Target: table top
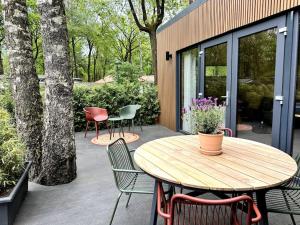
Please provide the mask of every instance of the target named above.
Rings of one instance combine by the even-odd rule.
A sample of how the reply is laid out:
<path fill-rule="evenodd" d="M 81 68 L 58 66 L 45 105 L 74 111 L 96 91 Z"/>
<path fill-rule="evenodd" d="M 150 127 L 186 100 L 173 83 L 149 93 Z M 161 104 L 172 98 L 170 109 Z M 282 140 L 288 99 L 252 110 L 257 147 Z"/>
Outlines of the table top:
<path fill-rule="evenodd" d="M 223 154 L 216 156 L 209 156 L 201 154 L 199 150 L 199 140 L 197 135 L 181 135 L 153 140 L 144 144 L 137 149 L 134 155 L 134 160 L 141 169 L 152 176 L 162 180 L 187 187 L 199 189 L 225 191 L 247 191 L 265 189 L 277 186 L 289 180 L 297 172 L 297 165 L 293 158 L 287 154 L 273 147 L 253 141 L 237 138 L 224 137 L 222 146 Z"/>

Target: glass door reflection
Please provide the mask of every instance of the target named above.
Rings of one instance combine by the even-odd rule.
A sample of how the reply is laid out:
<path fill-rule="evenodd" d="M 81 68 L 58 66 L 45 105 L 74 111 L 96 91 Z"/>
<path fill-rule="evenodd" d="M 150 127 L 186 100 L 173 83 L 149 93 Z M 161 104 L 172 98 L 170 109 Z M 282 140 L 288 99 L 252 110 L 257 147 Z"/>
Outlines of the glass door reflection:
<path fill-rule="evenodd" d="M 238 51 L 238 79 L 237 102 L 237 136 L 239 137 L 253 140 L 268 144 L 272 143 L 273 106 L 274 94 L 276 59 L 276 54 L 277 36 L 276 29 L 271 29 L 239 38 Z"/>
<path fill-rule="evenodd" d="M 226 96 L 227 71 L 227 43 L 223 43 L 221 44 L 206 48 L 204 54 L 205 60 L 204 77 L 205 87 L 204 91 L 205 97 L 211 97 L 218 98 L 219 103 L 225 101 L 224 96 Z"/>

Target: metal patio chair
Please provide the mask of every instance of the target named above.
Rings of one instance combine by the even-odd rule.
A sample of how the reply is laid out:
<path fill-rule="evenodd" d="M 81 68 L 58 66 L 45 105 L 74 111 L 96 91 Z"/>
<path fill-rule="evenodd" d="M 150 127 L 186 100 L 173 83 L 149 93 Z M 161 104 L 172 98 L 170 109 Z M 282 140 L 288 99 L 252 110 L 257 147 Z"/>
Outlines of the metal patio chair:
<path fill-rule="evenodd" d="M 134 120 L 136 116 L 137 110 L 139 110 L 141 107 L 141 105 L 128 105 L 121 108 L 120 109 L 120 117 L 124 120 L 131 120 L 131 125 L 129 121 L 128 126 L 129 132 L 130 130 L 130 126 L 132 126 L 132 133 L 134 129 Z M 140 120 L 140 128 L 142 132 L 142 124 Z"/>
<path fill-rule="evenodd" d="M 154 180 L 142 171 L 138 170 L 134 167 L 133 161 L 130 153 L 135 151 L 133 150 L 129 150 L 124 139 L 120 138 L 107 146 L 107 151 L 112 168 L 116 186 L 120 192 L 117 198 L 110 222 L 109 224 L 111 225 L 120 199 L 123 193 L 128 195 L 126 206 L 127 209 L 132 194 L 153 194 Z"/>
<path fill-rule="evenodd" d="M 289 214 L 294 225 L 296 225 L 295 218 L 294 220 L 294 215 L 300 215 L 300 155 L 298 154 L 295 158 L 296 163 L 297 161 L 298 169 L 296 175 L 288 182 L 276 188 L 270 190 L 266 193 L 266 197 L 267 211 L 269 212 L 276 213 Z"/>
<path fill-rule="evenodd" d="M 233 131 L 229 128 L 224 128 L 220 130 L 224 131 L 224 135 L 228 137 L 232 137 L 233 135 Z"/>
<path fill-rule="evenodd" d="M 99 123 L 104 122 L 106 125 L 107 129 L 109 132 L 110 134 L 110 130 L 108 124 L 108 113 L 106 109 L 97 107 L 86 107 L 82 110 L 85 112 L 86 124 L 85 136 L 84 136 L 85 138 L 88 130 L 89 124 L 91 122 L 95 123 L 96 132 L 96 136 L 98 140 L 99 132 Z"/>
<path fill-rule="evenodd" d="M 159 215 L 163 217 L 166 225 L 223 225 L 227 224 L 234 225 L 248 225 L 256 223 L 261 219 L 261 215 L 257 207 L 249 196 L 245 195 L 222 200 L 214 200 L 202 199 L 182 194 L 176 194 L 172 196 L 170 200 L 166 200 L 161 183 L 159 183 L 158 186 L 157 209 Z M 255 219 L 251 216 L 255 213 Z"/>

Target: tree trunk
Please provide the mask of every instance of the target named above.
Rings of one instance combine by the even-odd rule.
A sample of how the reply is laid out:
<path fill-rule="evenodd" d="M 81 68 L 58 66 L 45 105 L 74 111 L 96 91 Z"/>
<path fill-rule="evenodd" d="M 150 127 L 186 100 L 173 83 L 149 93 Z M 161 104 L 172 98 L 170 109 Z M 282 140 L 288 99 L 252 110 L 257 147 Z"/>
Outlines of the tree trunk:
<path fill-rule="evenodd" d="M 157 46 L 156 31 L 152 31 L 149 33 L 150 39 L 151 48 L 152 56 L 152 72 L 154 76 L 154 83 L 157 84 Z"/>
<path fill-rule="evenodd" d="M 3 61 L 2 54 L 2 45 L 0 45 L 0 75 L 3 75 L 4 73 Z"/>
<path fill-rule="evenodd" d="M 78 75 L 78 71 L 77 64 L 76 52 L 76 48 L 75 37 L 73 37 L 71 38 L 72 46 L 73 59 L 74 63 L 74 70 L 75 74 L 74 74 L 77 79 Z"/>
<path fill-rule="evenodd" d="M 74 131 L 74 117 L 72 101 L 73 80 L 70 69 L 70 61 L 68 49 L 68 35 L 65 11 L 63 0 L 38 0 L 38 6 L 41 16 L 41 30 L 43 41 L 43 47 L 45 62 L 45 74 L 46 78 L 45 87 L 45 102 L 44 125 L 45 128 L 44 135 L 42 165 L 42 170 L 39 178 L 41 184 L 48 185 L 53 185 L 66 183 L 70 182 L 76 178 L 76 155 Z"/>
<path fill-rule="evenodd" d="M 31 34 L 29 31 L 28 15 L 27 11 L 26 0 L 4 0 L 4 21 L 6 36 L 6 40 L 10 69 L 10 75 L 12 79 L 13 95 L 15 103 L 15 113 L 17 129 L 19 135 L 26 145 L 26 160 L 29 160 L 33 162 L 30 173 L 30 179 L 35 181 L 40 171 L 40 166 L 42 150 L 42 130 L 43 126 L 42 121 L 42 103 L 39 88 L 39 82 L 34 65 L 33 51 L 32 48 Z"/>
<path fill-rule="evenodd" d="M 94 82 L 96 81 L 98 77 L 97 78 L 96 70 L 98 55 L 98 51 L 97 49 L 93 59 L 94 62 L 93 63 L 94 68 L 93 68 Z"/>
<path fill-rule="evenodd" d="M 140 55 L 139 53 L 140 63 L 140 70 L 143 71 L 143 55 L 141 43 L 140 37 L 138 40 L 139 42 L 139 49 L 140 53 L 139 51 Z"/>
<path fill-rule="evenodd" d="M 88 82 L 91 82 L 91 56 L 93 48 L 93 45 L 89 39 L 87 39 L 88 43 L 89 50 L 88 55 L 88 69 L 87 67 L 88 71 Z"/>

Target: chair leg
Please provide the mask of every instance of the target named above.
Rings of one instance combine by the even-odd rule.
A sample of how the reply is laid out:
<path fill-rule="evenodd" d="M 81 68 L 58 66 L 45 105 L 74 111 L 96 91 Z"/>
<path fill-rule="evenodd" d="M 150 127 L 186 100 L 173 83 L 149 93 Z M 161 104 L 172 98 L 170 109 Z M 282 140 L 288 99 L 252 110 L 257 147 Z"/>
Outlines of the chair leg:
<path fill-rule="evenodd" d="M 126 207 L 127 208 L 128 208 L 129 202 L 131 198 L 132 193 L 130 193 L 127 200 Z"/>
<path fill-rule="evenodd" d="M 113 131 L 114 126 L 114 122 L 112 121 L 110 124 L 110 139 L 111 141 L 112 134 L 114 130 Z"/>
<path fill-rule="evenodd" d="M 112 214 L 111 219 L 109 224 L 111 225 L 113 221 L 116 210 L 120 199 L 122 195 L 122 191 L 121 193 L 119 193 L 117 200 L 115 204 L 115 206 Z"/>
<path fill-rule="evenodd" d="M 85 136 L 84 136 L 86 139 L 86 135 L 88 130 L 89 121 L 87 121 L 86 124 Z"/>
<path fill-rule="evenodd" d="M 123 136 L 124 137 L 125 137 L 124 132 L 123 125 L 123 121 L 121 121 L 121 128 Z"/>
<path fill-rule="evenodd" d="M 134 136 L 134 119 L 132 119 L 131 123 L 132 121 L 132 133 Z"/>
<path fill-rule="evenodd" d="M 143 131 L 142 126 L 142 122 L 140 120 L 140 127 L 142 133 Z"/>
<path fill-rule="evenodd" d="M 95 122 L 96 134 L 97 140 L 98 138 L 99 133 L 98 128 L 98 122 Z"/>
<path fill-rule="evenodd" d="M 290 214 L 290 215 L 293 225 L 297 225 L 296 224 L 293 214 Z"/>
<path fill-rule="evenodd" d="M 108 124 L 108 121 L 106 119 L 105 124 L 106 122 L 106 127 L 109 133 L 110 135 L 111 133 L 111 132 L 110 128 Z"/>

